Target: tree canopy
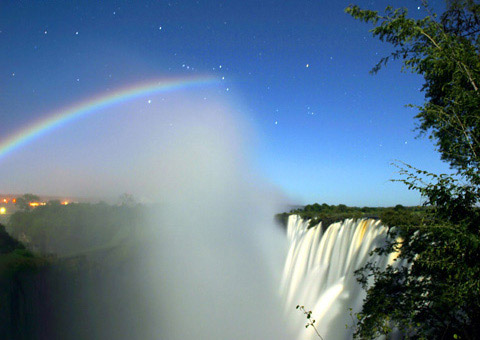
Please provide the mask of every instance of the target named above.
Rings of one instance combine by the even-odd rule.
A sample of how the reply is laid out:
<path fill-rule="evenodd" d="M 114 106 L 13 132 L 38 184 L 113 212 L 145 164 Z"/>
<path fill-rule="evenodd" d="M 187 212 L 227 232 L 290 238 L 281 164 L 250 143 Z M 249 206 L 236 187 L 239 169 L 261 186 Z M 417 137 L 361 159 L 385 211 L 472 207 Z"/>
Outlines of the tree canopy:
<path fill-rule="evenodd" d="M 480 213 L 478 205 L 480 200 L 480 2 L 472 0 L 456 0 L 447 2 L 446 12 L 439 16 L 433 13 L 426 1 L 421 2 L 429 15 L 420 19 L 409 18 L 407 9 L 387 7 L 384 13 L 361 9 L 357 6 L 351 5 L 345 10 L 355 18 L 373 25 L 372 35 L 396 47 L 392 54 L 381 59 L 371 72 L 378 72 L 388 61 L 397 59 L 402 62 L 404 69 L 424 76 L 425 103 L 417 107 L 419 111 L 416 117 L 418 131 L 432 140 L 441 156 L 456 171 L 456 175 L 434 174 L 407 164 L 400 164 L 401 181 L 411 189 L 420 191 L 425 200 L 425 204 L 431 207 L 428 211 L 429 216 L 416 225 L 400 225 L 391 230 L 391 242 L 375 252 L 384 253 L 398 252 L 398 261 L 403 260 L 404 266 L 391 265 L 383 272 L 372 262 L 358 272 L 359 280 L 367 290 L 367 295 L 355 334 L 358 338 L 375 338 L 381 335 L 388 335 L 396 329 L 402 331 L 405 336 L 415 338 L 453 338 L 474 339 L 480 337 Z"/>
<path fill-rule="evenodd" d="M 144 206 L 110 205 L 103 203 L 90 204 L 86 203 L 75 203 L 64 205 L 52 203 L 29 210 L 20 210 L 11 215 L 7 225 L 7 228 L 13 236 L 24 242 L 28 248 L 42 254 L 70 255 L 104 247 L 116 245 L 134 237 L 145 223 Z"/>
<path fill-rule="evenodd" d="M 432 14 L 422 19 L 407 18 L 408 11 L 404 8 L 394 9 L 388 6 L 383 15 L 375 11 L 362 10 L 357 6 L 348 7 L 345 11 L 358 19 L 376 25 L 370 32 L 381 40 L 392 44 L 396 49 L 392 54 L 381 59 L 371 72 L 377 72 L 391 59 L 402 59 L 404 69 L 423 75 L 425 80 L 423 87 L 426 100 L 425 104 L 419 107 L 417 118 L 419 131 L 427 134 L 434 140 L 443 160 L 447 161 L 455 168 L 478 167 L 480 159 L 480 98 L 479 94 L 480 80 L 479 36 L 480 32 L 480 5 L 472 0 L 450 2 L 447 11 L 439 17 L 431 12 L 428 6 L 424 1 L 425 8 Z"/>
<path fill-rule="evenodd" d="M 40 200 L 39 196 L 32 194 L 26 193 L 28 194 L 25 194 L 20 197 L 16 198 L 16 204 L 19 208 L 21 210 L 26 211 L 30 209 L 30 203 L 34 202 L 38 202 Z"/>

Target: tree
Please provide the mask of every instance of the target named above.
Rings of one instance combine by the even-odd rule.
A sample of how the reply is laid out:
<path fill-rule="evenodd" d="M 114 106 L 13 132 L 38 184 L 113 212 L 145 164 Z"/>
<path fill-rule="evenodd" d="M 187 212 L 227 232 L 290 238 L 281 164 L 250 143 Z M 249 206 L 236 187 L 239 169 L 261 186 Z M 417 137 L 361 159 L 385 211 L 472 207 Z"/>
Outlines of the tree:
<path fill-rule="evenodd" d="M 61 205 L 61 201 L 57 199 L 53 199 L 55 200 L 49 200 L 47 203 L 48 206 L 59 206 Z"/>
<path fill-rule="evenodd" d="M 39 196 L 31 194 L 25 194 L 22 196 L 17 198 L 16 200 L 16 204 L 19 208 L 21 210 L 26 211 L 30 209 L 30 203 L 34 202 L 38 202 L 40 200 Z"/>
<path fill-rule="evenodd" d="M 134 197 L 132 194 L 126 193 L 124 193 L 120 195 L 118 199 L 118 205 L 123 206 L 127 206 L 131 207 L 135 206 L 136 202 Z"/>
<path fill-rule="evenodd" d="M 426 2 L 421 2 L 429 15 L 421 19 L 409 19 L 407 10 L 387 7 L 384 14 L 369 10 L 363 10 L 356 6 L 349 6 L 345 11 L 357 19 L 373 24 L 372 34 L 381 40 L 392 44 L 396 49 L 391 55 L 384 58 L 371 70 L 375 74 L 391 59 L 400 59 L 404 69 L 424 76 L 425 104 L 417 107 L 419 111 L 416 117 L 419 134 L 427 135 L 435 144 L 443 159 L 457 172 L 453 175 L 435 174 L 421 170 L 407 164 L 398 165 L 402 176 L 400 180 L 413 190 L 418 190 L 431 208 L 421 223 L 398 222 L 397 228 L 391 230 L 391 240 L 386 246 L 375 250 L 379 254 L 398 253 L 397 263 L 403 261 L 404 265 L 399 266 L 393 265 L 382 271 L 373 262 L 357 272 L 359 280 L 367 290 L 367 294 L 355 336 L 361 338 L 373 338 L 391 333 L 395 328 L 412 338 L 458 338 L 471 339 L 480 338 L 480 227 L 480 106 L 480 4 L 474 0 L 455 0 L 447 2 L 447 10 L 440 16 L 433 13 Z"/>

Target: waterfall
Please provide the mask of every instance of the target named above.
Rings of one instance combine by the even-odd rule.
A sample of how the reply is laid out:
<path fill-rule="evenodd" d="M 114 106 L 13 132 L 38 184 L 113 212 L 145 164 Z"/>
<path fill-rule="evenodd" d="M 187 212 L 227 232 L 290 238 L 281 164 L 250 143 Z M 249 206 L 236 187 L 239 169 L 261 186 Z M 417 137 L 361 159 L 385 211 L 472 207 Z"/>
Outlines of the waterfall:
<path fill-rule="evenodd" d="M 296 309 L 297 305 L 303 305 L 307 311 L 312 311 L 312 319 L 316 320 L 315 325 L 323 339 L 327 340 L 342 339 L 351 339 L 355 325 L 355 313 L 359 312 L 366 294 L 355 278 L 354 271 L 362 267 L 368 262 L 374 261 L 382 268 L 393 261 L 394 255 L 387 256 L 371 255 L 372 250 L 384 244 L 386 240 L 388 228 L 382 225 L 379 220 L 367 219 L 348 219 L 342 222 L 333 223 L 325 229 L 319 224 L 309 228 L 309 220 L 305 220 L 297 215 L 291 215 L 288 220 L 287 233 L 289 244 L 289 249 L 285 264 L 281 287 L 281 292 L 285 300 L 285 312 L 293 331 L 298 333 L 297 340 L 319 339 L 312 327 L 305 328 L 307 321 L 306 316 Z"/>

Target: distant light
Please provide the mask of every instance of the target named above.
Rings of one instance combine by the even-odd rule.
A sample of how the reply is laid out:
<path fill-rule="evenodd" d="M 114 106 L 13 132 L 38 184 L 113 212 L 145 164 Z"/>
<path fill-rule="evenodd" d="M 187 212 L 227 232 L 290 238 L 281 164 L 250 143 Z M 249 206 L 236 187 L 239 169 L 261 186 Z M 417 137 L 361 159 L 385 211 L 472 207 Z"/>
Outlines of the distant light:
<path fill-rule="evenodd" d="M 68 201 L 64 201 L 60 204 L 64 205 L 68 205 L 70 203 Z"/>
<path fill-rule="evenodd" d="M 31 202 L 30 201 L 29 206 L 34 207 L 42 206 L 46 205 L 46 202 Z"/>
<path fill-rule="evenodd" d="M 0 214 L 3 214 L 1 215 L 6 214 L 6 208 L 4 207 L 0 207 Z"/>
<path fill-rule="evenodd" d="M 16 199 L 14 199 L 16 198 L 12 199 L 12 203 L 16 203 Z"/>

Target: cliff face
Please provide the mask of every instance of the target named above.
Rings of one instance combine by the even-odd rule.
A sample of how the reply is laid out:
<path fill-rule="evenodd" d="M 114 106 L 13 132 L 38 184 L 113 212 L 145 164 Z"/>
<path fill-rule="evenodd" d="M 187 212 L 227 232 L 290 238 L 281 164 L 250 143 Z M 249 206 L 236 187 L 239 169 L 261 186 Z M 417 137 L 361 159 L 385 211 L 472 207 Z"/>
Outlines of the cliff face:
<path fill-rule="evenodd" d="M 139 289 L 143 274 L 139 260 L 139 247 L 132 245 L 125 245 L 98 250 L 74 257 L 59 259 L 41 259 L 34 256 L 20 246 L 12 252 L 0 254 L 0 339 L 147 339 L 152 338 L 142 326 L 142 322 L 148 313 L 147 300 Z M 27 255 L 21 257 L 22 251 Z"/>
<path fill-rule="evenodd" d="M 41 295 L 44 290 L 44 281 L 46 265 L 47 262 L 43 259 L 35 256 L 31 253 L 19 242 L 6 233 L 4 226 L 0 224 L 0 338 L 5 339 L 28 339 L 37 338 L 37 334 L 41 333 L 40 327 L 45 323 L 43 318 L 48 318 L 48 307 L 41 305 L 46 302 L 41 299 Z M 40 310 L 45 311 L 40 314 Z"/>
<path fill-rule="evenodd" d="M 49 333 L 48 328 L 51 317 L 48 305 L 49 301 L 45 299 L 45 273 L 41 271 L 31 271 L 27 270 L 8 276 L 2 276 L 0 280 L 0 290 L 2 293 L 0 296 L 0 338 L 5 339 L 46 339 Z"/>
<path fill-rule="evenodd" d="M 145 273 L 141 271 L 137 249 L 133 246 L 120 246 L 60 260 L 53 264 L 47 273 L 44 287 L 46 303 L 41 302 L 42 308 L 48 309 L 49 320 L 50 326 L 40 330 L 41 336 L 48 335 L 45 339 L 151 339 L 142 326 L 142 322 L 148 309 L 146 303 L 147 299 L 140 290 L 142 277 Z"/>
<path fill-rule="evenodd" d="M 19 211 L 11 216 L 8 222 L 9 233 L 21 241 L 12 238 L 0 224 L 0 339 L 154 339 L 144 325 L 153 309 L 142 289 L 149 273 L 142 264 L 150 255 L 143 250 L 148 239 L 138 237 L 136 232 L 144 222 L 143 206 L 112 206 L 102 203 L 97 204 L 48 205 L 27 211 Z M 44 254 L 57 254 L 37 256 L 33 252 Z"/>

